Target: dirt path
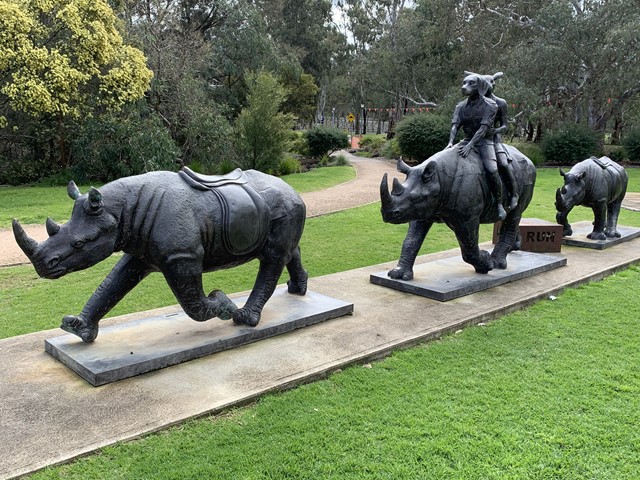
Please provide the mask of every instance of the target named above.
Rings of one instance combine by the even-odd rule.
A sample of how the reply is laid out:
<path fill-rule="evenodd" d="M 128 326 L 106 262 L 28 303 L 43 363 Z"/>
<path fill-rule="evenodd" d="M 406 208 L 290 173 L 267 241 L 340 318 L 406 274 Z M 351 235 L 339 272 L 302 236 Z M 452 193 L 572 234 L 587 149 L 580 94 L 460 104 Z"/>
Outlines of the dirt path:
<path fill-rule="evenodd" d="M 374 159 L 358 157 L 346 152 L 340 152 L 345 155 L 356 170 L 356 178 L 349 182 L 318 191 L 301 194 L 306 204 L 308 217 L 323 215 L 379 201 L 379 183 L 384 173 L 396 176 L 395 162 L 385 159 Z M 28 260 L 16 243 L 11 229 L 0 229 L 0 267 L 29 263 Z M 30 236 L 38 241 L 45 240 L 47 236 L 44 225 L 22 225 Z"/>

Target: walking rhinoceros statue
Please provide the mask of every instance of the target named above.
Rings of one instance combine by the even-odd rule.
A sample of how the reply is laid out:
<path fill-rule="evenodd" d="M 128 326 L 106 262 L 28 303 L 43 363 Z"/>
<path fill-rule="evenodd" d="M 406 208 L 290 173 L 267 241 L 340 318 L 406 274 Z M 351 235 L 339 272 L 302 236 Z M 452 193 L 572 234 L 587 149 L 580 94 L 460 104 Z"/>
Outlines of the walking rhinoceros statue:
<path fill-rule="evenodd" d="M 592 157 L 574 165 L 567 174 L 560 167 L 560 173 L 564 180 L 564 185 L 556 191 L 556 208 L 558 212 L 556 216 L 557 223 L 563 225 L 563 236 L 571 236 L 573 232 L 567 218 L 574 206 L 581 205 L 592 208 L 594 214 L 593 231 L 586 236 L 593 240 L 605 240 L 609 238 L 617 238 L 621 236 L 617 229 L 617 222 L 622 202 L 626 193 L 628 181 L 628 176 L 624 168 L 607 157 Z"/>
<path fill-rule="evenodd" d="M 85 342 L 91 342 L 97 337 L 99 320 L 150 272 L 161 272 L 187 315 L 198 322 L 217 317 L 252 326 L 258 325 L 263 307 L 272 294 L 285 265 L 289 273 L 288 292 L 302 295 L 306 293 L 307 274 L 303 268 L 298 244 L 302 234 L 306 215 L 304 203 L 297 193 L 283 181 L 257 171 L 235 171 L 225 176 L 203 176 L 184 167 L 180 172 L 154 172 L 120 179 L 105 185 L 99 190 L 92 187 L 87 194 L 82 195 L 73 181 L 66 190 L 75 201 L 70 222 L 59 225 L 47 218 L 46 226 L 49 238 L 40 244 L 28 237 L 15 218 L 12 226 L 16 240 L 41 277 L 53 279 L 94 265 L 117 251 L 123 251 L 124 255 L 90 298 L 78 316 L 70 315 L 64 317 L 61 328 L 77 335 Z M 236 266 L 256 258 L 260 263 L 257 279 L 246 303 L 240 310 L 222 291 L 216 290 L 207 295 L 203 292 L 202 273 Z"/>
<path fill-rule="evenodd" d="M 398 266 L 388 272 L 389 277 L 396 279 L 412 280 L 414 262 L 426 236 L 433 223 L 444 223 L 454 231 L 460 246 L 463 260 L 473 266 L 478 273 L 487 273 L 495 267 L 503 269 L 507 267 L 507 255 L 511 250 L 518 234 L 519 222 L 532 197 L 537 172 L 532 162 L 515 148 L 505 145 L 511 159 L 517 185 L 518 205 L 508 213 L 499 232 L 499 240 L 491 254 L 478 248 L 479 224 L 498 222 L 496 203 L 487 182 L 483 164 L 475 151 L 466 158 L 459 156 L 456 148 L 447 149 L 437 153 L 416 167 L 409 167 L 402 160 L 398 161 L 398 170 L 407 176 L 403 184 L 394 177 L 392 190 L 389 194 L 387 175 L 383 177 L 381 184 L 382 217 L 385 222 L 398 224 L 409 222 L 408 232 L 403 244 Z"/>

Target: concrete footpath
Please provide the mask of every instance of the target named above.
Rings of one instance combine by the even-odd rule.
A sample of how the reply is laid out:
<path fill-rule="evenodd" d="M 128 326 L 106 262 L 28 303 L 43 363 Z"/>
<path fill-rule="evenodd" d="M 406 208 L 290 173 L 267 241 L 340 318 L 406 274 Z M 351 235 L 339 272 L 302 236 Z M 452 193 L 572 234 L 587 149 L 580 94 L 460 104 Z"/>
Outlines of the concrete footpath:
<path fill-rule="evenodd" d="M 59 329 L 0 340 L 0 478 L 10 478 L 74 458 L 118 441 L 135 438 L 191 418 L 213 413 L 254 400 L 267 392 L 280 390 L 321 378 L 339 368 L 383 357 L 395 349 L 410 346 L 475 323 L 487 321 L 558 293 L 565 288 L 601 278 L 640 260 L 640 238 L 602 251 L 565 246 L 562 253 L 568 261 L 565 267 L 444 303 L 374 285 L 369 282 L 369 275 L 395 266 L 395 262 L 313 278 L 308 286 L 311 290 L 356 304 L 354 314 L 189 362 L 100 387 L 93 387 L 44 352 L 44 339 L 64 334 Z M 457 249 L 418 258 L 419 263 L 460 254 Z M 130 315 L 102 321 L 103 326 L 133 319 Z M 148 313 L 156 315 L 177 311 L 175 306 Z M 602 321 L 594 311 L 593 322 Z"/>

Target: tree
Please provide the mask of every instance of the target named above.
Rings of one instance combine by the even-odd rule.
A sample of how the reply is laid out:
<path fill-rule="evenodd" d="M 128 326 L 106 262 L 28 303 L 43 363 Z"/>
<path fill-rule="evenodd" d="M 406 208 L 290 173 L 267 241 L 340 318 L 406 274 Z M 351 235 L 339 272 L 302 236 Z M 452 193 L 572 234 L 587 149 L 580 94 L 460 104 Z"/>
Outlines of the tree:
<path fill-rule="evenodd" d="M 293 124 L 293 115 L 282 113 L 280 108 L 286 97 L 286 91 L 279 83 L 275 76 L 263 71 L 248 76 L 249 92 L 247 99 L 247 105 L 241 112 L 235 123 L 238 141 L 237 148 L 240 154 L 241 168 L 251 168 L 266 172 L 274 172 L 283 156 L 286 150 L 290 130 Z"/>
<path fill-rule="evenodd" d="M 117 27 L 117 18 L 105 0 L 55 0 L 35 1 L 1 0 L 0 6 L 0 126 L 7 124 L 11 111 L 22 112 L 37 119 L 51 119 L 56 125 L 60 164 L 64 167 L 68 165 L 66 131 L 68 122 L 106 110 L 113 111 L 120 109 L 125 103 L 140 99 L 148 88 L 153 73 L 145 66 L 145 58 L 141 51 L 124 43 Z"/>

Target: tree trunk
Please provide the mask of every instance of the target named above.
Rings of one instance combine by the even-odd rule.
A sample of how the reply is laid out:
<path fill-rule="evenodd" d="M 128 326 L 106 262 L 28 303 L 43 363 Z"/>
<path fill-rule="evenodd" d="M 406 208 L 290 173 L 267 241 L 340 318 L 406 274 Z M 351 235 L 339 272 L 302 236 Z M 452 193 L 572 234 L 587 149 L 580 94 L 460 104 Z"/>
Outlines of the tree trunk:
<path fill-rule="evenodd" d="M 622 115 L 616 115 L 614 119 L 614 123 L 611 138 L 611 145 L 619 145 L 622 135 L 623 124 Z"/>

